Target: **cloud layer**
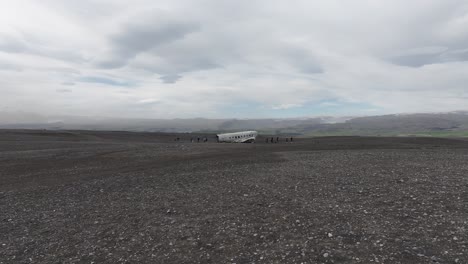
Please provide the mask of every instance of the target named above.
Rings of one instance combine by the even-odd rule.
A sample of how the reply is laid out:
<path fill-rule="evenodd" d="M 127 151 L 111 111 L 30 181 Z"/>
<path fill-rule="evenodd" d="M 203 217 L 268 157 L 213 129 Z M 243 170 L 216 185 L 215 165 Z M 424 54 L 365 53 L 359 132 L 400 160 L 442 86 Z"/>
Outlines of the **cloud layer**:
<path fill-rule="evenodd" d="M 88 115 L 155 118 L 196 117 L 285 117 L 336 114 L 340 115 L 443 111 L 468 109 L 468 3 L 462 0 L 368 1 L 361 0 L 345 1 L 278 1 L 255 0 L 251 1 L 190 1 L 106 0 L 64 1 L 54 0 L 34 1 L 18 0 L 2 3 L 0 10 L 0 111 L 22 111 L 46 114 Z"/>

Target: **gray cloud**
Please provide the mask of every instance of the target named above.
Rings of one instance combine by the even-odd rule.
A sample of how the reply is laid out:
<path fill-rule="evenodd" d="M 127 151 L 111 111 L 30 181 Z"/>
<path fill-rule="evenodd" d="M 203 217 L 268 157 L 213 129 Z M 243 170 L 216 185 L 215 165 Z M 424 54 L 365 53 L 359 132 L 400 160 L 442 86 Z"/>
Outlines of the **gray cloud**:
<path fill-rule="evenodd" d="M 178 81 L 178 80 L 182 78 L 182 76 L 180 75 L 174 74 L 176 75 L 164 75 L 159 78 L 165 83 L 174 83 Z"/>
<path fill-rule="evenodd" d="M 143 20 L 145 23 L 130 23 L 124 26 L 124 29 L 119 33 L 110 38 L 111 45 L 113 46 L 110 59 L 99 63 L 100 66 L 106 68 L 116 68 L 124 66 L 130 60 L 139 54 L 158 47 L 159 46 L 170 43 L 183 38 L 188 34 L 198 31 L 200 26 L 197 23 L 174 19 L 166 18 L 164 16 L 157 19 L 147 19 L 140 17 L 135 17 L 134 20 L 139 21 Z M 152 16 L 158 17 L 157 11 L 156 14 L 152 14 Z"/>
<path fill-rule="evenodd" d="M 307 74 L 316 74 L 325 72 L 323 68 L 315 57 L 311 54 L 302 48 L 292 47 L 286 47 L 287 52 L 286 54 L 288 58 L 290 64 L 297 68 L 301 72 Z"/>
<path fill-rule="evenodd" d="M 18 72 L 24 70 L 18 65 L 16 65 L 8 63 L 1 63 L 0 61 L 0 71 L 16 71 Z"/>
<path fill-rule="evenodd" d="M 142 54 L 142 58 L 138 58 L 129 65 L 135 68 L 143 69 L 149 72 L 161 75 L 160 79 L 167 83 L 173 83 L 182 78 L 183 74 L 190 72 L 213 69 L 223 67 L 213 60 L 215 59 L 211 55 L 203 53 L 203 51 L 195 49 L 191 50 L 179 50 L 176 48 L 165 47 L 160 49 L 155 50 L 151 53 Z"/>
<path fill-rule="evenodd" d="M 17 53 L 23 52 L 27 49 L 27 45 L 21 40 L 19 38 L 4 34 L 3 34 L 1 35 L 0 36 L 0 51 L 6 52 Z"/>
<path fill-rule="evenodd" d="M 468 49 L 464 49 L 460 50 L 451 50 L 441 54 L 442 61 L 448 62 L 453 61 L 468 61 Z"/>
<path fill-rule="evenodd" d="M 55 90 L 59 93 L 71 93 L 72 91 L 73 90 L 69 89 L 62 88 L 60 89 Z"/>
<path fill-rule="evenodd" d="M 2 35 L 0 31 L 0 51 L 8 53 L 18 53 L 35 55 L 49 58 L 67 61 L 81 62 L 85 62 L 86 60 L 79 52 L 72 50 L 58 48 L 54 47 L 44 46 L 40 38 L 34 33 L 25 33 L 19 32 L 17 35 L 3 34 Z"/>
<path fill-rule="evenodd" d="M 134 83 L 127 81 L 118 80 L 111 78 L 99 76 L 84 76 L 77 79 L 78 82 L 93 83 L 115 86 L 130 87 L 135 85 Z"/>
<path fill-rule="evenodd" d="M 416 67 L 420 67 L 425 65 L 446 63 L 447 62 L 455 62 L 468 61 L 468 49 L 462 50 L 448 50 L 429 52 L 424 52 L 405 55 L 396 56 L 389 59 L 392 63 L 403 66 Z"/>
<path fill-rule="evenodd" d="M 109 38 L 113 48 L 109 59 L 99 62 L 99 66 L 105 68 L 116 68 L 127 66 L 143 70 L 160 75 L 160 79 L 167 84 L 174 83 L 181 79 L 185 73 L 195 71 L 211 69 L 221 67 L 217 63 L 213 56 L 209 55 L 209 51 L 197 45 L 196 40 L 187 39 L 190 35 L 200 32 L 201 28 L 199 23 L 192 20 L 171 17 L 167 14 L 161 13 L 161 11 L 154 11 L 154 14 L 142 14 L 143 18 L 137 17 L 145 22 L 127 24 L 121 32 Z M 154 20 L 154 16 L 159 18 Z"/>
<path fill-rule="evenodd" d="M 324 69 L 319 65 L 315 63 L 311 62 L 304 62 L 304 63 L 300 65 L 300 70 L 304 73 L 308 74 L 312 74 L 323 73 L 324 71 Z"/>
<path fill-rule="evenodd" d="M 395 64 L 403 66 L 416 67 L 420 67 L 425 65 L 438 63 L 442 62 L 442 59 L 441 54 L 414 54 L 416 55 L 411 55 L 399 56 L 391 58 L 390 61 Z"/>
<path fill-rule="evenodd" d="M 262 108 L 266 114 L 273 107 L 282 115 L 307 115 L 310 105 L 321 105 L 332 100 L 348 103 L 354 107 L 336 112 L 360 111 L 371 106 L 380 112 L 441 111 L 466 108 L 466 84 L 468 80 L 468 4 L 465 0 L 377 1 L 358 0 L 346 1 L 244 1 L 186 0 L 161 1 L 139 0 L 132 1 L 88 0 L 71 2 L 48 0 L 42 3 L 11 1 L 8 9 L 0 9 L 0 91 L 5 107 L 36 112 L 66 111 L 114 116 L 119 115 L 146 117 L 186 117 L 194 114 L 209 117 L 233 116 L 240 109 L 226 105 L 239 105 L 243 107 L 241 116 Z M 77 85 L 71 97 L 57 92 L 71 84 Z M 144 107 L 134 102 L 149 102 L 148 98 L 157 98 L 157 103 Z M 342 104 L 328 107 L 346 107 Z"/>

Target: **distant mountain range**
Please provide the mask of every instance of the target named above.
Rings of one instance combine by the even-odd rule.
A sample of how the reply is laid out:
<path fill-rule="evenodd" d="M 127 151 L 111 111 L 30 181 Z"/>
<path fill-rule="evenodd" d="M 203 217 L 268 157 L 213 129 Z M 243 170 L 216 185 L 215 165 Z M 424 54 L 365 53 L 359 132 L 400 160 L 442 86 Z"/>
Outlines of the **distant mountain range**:
<path fill-rule="evenodd" d="M 354 135 L 385 136 L 468 136 L 468 112 L 460 111 L 459 112 L 439 113 L 411 114 L 388 115 L 360 117 L 352 118 L 344 122 L 331 124 L 303 125 L 294 127 L 294 130 L 302 135 L 318 136 L 321 135 Z"/>
<path fill-rule="evenodd" d="M 37 129 L 60 130 L 115 130 L 161 132 L 203 132 L 208 133 L 237 131 L 242 130 L 257 130 L 261 133 L 267 134 L 313 136 L 328 136 L 355 135 L 386 136 L 468 136 L 468 111 L 458 111 L 457 112 L 412 114 L 401 114 L 358 117 L 340 117 L 326 116 L 306 118 L 272 119 L 207 119 L 203 118 L 189 119 L 135 119 L 113 118 L 100 118 L 69 116 L 43 116 L 35 114 L 20 112 L 0 112 L 0 129 Z"/>

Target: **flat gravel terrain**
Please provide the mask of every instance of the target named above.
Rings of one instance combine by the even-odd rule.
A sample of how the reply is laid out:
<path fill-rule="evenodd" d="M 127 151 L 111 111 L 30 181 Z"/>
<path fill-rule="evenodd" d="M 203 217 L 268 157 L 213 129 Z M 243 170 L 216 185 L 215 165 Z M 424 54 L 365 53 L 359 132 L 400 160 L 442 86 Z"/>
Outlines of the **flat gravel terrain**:
<path fill-rule="evenodd" d="M 468 263 L 468 141 L 455 139 L 413 138 L 324 137 L 269 144 L 261 136 L 255 144 L 217 144 L 210 135 L 208 143 L 191 143 L 190 138 L 205 135 L 118 132 L 0 130 L 0 263 Z"/>

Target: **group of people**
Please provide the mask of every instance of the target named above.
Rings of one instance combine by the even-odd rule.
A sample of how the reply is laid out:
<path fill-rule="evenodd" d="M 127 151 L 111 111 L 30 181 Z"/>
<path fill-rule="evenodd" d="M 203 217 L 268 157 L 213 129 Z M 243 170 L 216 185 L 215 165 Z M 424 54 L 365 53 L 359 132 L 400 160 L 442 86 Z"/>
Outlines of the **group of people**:
<path fill-rule="evenodd" d="M 202 139 L 199 137 L 197 137 L 197 143 L 201 142 L 199 141 L 202 140 L 202 142 L 208 142 L 208 138 L 207 137 L 203 137 Z M 191 138 L 191 142 L 194 142 L 195 141 L 194 138 Z"/>
<path fill-rule="evenodd" d="M 274 137 L 269 138 L 268 136 L 266 139 L 266 143 L 279 143 L 280 141 L 280 137 L 276 137 L 276 141 Z M 285 142 L 293 142 L 293 137 L 288 138 L 287 136 L 285 139 Z"/>
<path fill-rule="evenodd" d="M 200 141 L 204 142 L 208 142 L 208 138 L 206 137 L 202 137 L 204 138 L 197 137 L 196 140 L 199 144 Z M 195 142 L 195 138 L 193 136 L 190 140 L 190 142 L 193 142 L 191 143 Z M 175 140 L 176 141 L 180 141 L 180 137 L 176 137 Z"/>
<path fill-rule="evenodd" d="M 206 136 L 201 138 L 200 137 L 194 138 L 193 136 L 190 140 L 192 143 L 196 141 L 197 143 L 204 142 L 208 142 L 208 138 Z M 276 139 L 273 137 L 269 138 L 268 136 L 266 139 L 266 143 L 279 143 L 282 138 L 278 137 L 276 137 Z M 285 142 L 293 142 L 293 137 L 286 137 L 285 140 Z M 181 140 L 180 137 L 176 137 L 175 140 L 177 142 Z"/>

